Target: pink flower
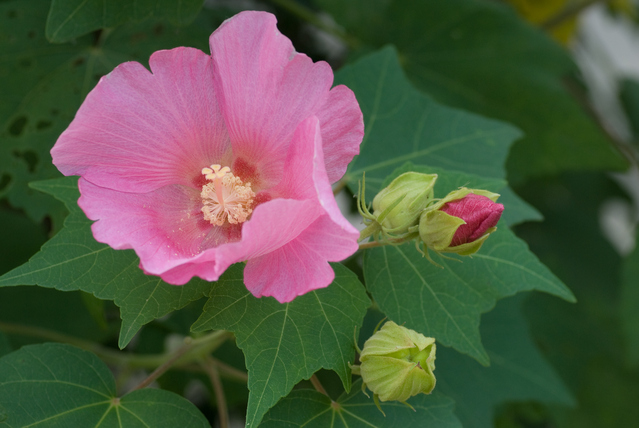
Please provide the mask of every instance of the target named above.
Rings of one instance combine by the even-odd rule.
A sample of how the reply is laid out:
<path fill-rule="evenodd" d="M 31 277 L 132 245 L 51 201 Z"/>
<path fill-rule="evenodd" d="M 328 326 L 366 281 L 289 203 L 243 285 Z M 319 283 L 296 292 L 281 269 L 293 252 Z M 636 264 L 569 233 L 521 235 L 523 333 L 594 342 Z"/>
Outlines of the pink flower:
<path fill-rule="evenodd" d="M 282 303 L 331 283 L 335 276 L 328 262 L 342 260 L 357 251 L 358 232 L 340 214 L 329 184 L 342 178 L 363 137 L 363 118 L 353 92 L 341 85 L 331 89 L 334 74 L 325 62 L 314 63 L 306 56 L 295 52 L 290 41 L 277 30 L 275 16 L 261 12 L 243 12 L 224 22 L 210 37 L 211 57 L 192 47 L 155 52 L 149 60 L 151 72 L 137 62 L 126 62 L 104 77 L 87 97 L 68 129 L 62 134 L 51 151 L 54 163 L 64 175 L 81 175 L 79 204 L 89 218 L 96 221 L 91 228 L 96 239 L 116 249 L 135 249 L 144 271 L 178 286 L 197 276 L 213 282 L 232 264 L 245 260 L 244 283 L 255 296 L 272 296 Z"/>
<path fill-rule="evenodd" d="M 485 235 L 490 229 L 496 226 L 501 216 L 504 209 L 504 205 L 494 202 L 488 197 L 472 193 L 469 193 L 461 199 L 454 200 L 444 204 L 441 210 L 449 215 L 460 218 L 466 222 L 457 228 L 449 247 L 453 247 L 473 242 Z"/>

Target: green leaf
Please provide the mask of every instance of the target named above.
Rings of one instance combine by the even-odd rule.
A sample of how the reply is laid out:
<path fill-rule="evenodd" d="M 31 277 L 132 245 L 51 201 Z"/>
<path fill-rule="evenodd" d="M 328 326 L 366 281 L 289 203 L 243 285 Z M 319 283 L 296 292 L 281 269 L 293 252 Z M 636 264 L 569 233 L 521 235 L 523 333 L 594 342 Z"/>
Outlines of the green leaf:
<path fill-rule="evenodd" d="M 268 409 L 289 393 L 295 384 L 304 379 L 309 379 L 313 373 L 321 368 L 331 369 L 338 373 L 346 390 L 350 390 L 350 364 L 354 358 L 354 329 L 360 326 L 370 302 L 362 285 L 354 274 L 342 265 L 332 264 L 336 274 L 334 282 L 327 288 L 313 291 L 298 297 L 290 303 L 281 304 L 272 298 L 255 298 L 241 284 L 241 278 L 236 283 L 226 282 L 211 289 L 210 297 L 199 320 L 193 326 L 194 331 L 221 329 L 233 331 L 236 335 L 238 347 L 243 350 L 249 375 L 248 386 L 250 391 L 247 413 L 247 427 L 257 427 Z"/>
<path fill-rule="evenodd" d="M 19 327 L 42 329 L 50 333 L 62 333 L 80 339 L 90 340 L 99 343 L 111 338 L 119 326 L 117 320 L 112 323 L 111 329 L 97 323 L 90 314 L 84 304 L 81 292 L 65 292 L 39 287 L 6 287 L 0 288 L 0 321 L 18 327 L 17 331 L 6 330 L 11 337 L 12 343 L 17 347 L 23 345 L 46 341 L 42 336 L 29 334 Z"/>
<path fill-rule="evenodd" d="M 30 256 L 34 254 L 47 239 L 45 228 L 42 224 L 37 224 L 23 214 L 11 209 L 8 207 L 0 207 L 0 224 L 4 226 L 0 230 L 0 241 L 2 244 L 0 247 L 0 275 L 27 261 Z"/>
<path fill-rule="evenodd" d="M 579 428 L 630 427 L 639 426 L 639 410 L 636 399 L 639 395 L 639 370 L 630 368 L 624 360 L 624 352 L 618 320 L 618 307 L 611 308 L 605 298 L 599 297 L 598 301 L 576 289 L 579 305 L 568 305 L 564 302 L 541 295 L 535 296 L 526 303 L 526 315 L 530 319 L 536 342 L 540 344 L 547 357 L 577 398 L 578 407 L 573 409 L 553 408 L 555 420 L 554 426 L 558 428 Z M 606 283 L 598 284 L 600 288 L 612 287 L 618 292 L 618 284 Z"/>
<path fill-rule="evenodd" d="M 296 390 L 277 404 L 265 417 L 260 428 L 360 428 L 394 428 L 398 427 L 409 428 L 462 428 L 461 424 L 453 413 L 454 403 L 450 398 L 436 392 L 431 395 L 419 395 L 407 400 L 415 408 L 415 412 L 400 402 L 392 402 L 380 403 L 386 417 L 376 407 L 372 399 L 361 392 L 361 380 L 357 380 L 350 393 L 344 393 L 334 402 L 328 397 L 313 390 Z"/>
<path fill-rule="evenodd" d="M 182 45 L 208 50 L 208 38 L 216 23 L 221 22 L 222 17 L 204 13 L 192 26 L 178 32 L 169 26 L 150 23 L 134 27 L 124 26 L 97 40 L 90 36 L 79 39 L 72 44 L 52 45 L 43 36 L 49 2 L 37 0 L 1 1 L 0 7 L 0 91 L 2 98 L 0 105 L 0 198 L 7 197 L 11 205 L 24 210 L 36 222 L 51 214 L 59 224 L 66 213 L 63 204 L 28 187 L 28 182 L 60 177 L 60 173 L 51 162 L 50 150 L 60 134 L 69 124 L 86 95 L 102 76 L 124 61 L 137 60 L 146 64 L 151 53 L 156 50 L 167 49 Z"/>
<path fill-rule="evenodd" d="M 441 347 L 437 348 L 437 367 L 438 387 L 440 391 L 454 399 L 456 403 L 456 412 L 465 428 L 493 428 L 494 407 L 505 402 L 536 400 L 544 403 L 574 406 L 576 401 L 535 345 L 521 310 L 524 294 L 498 302 L 496 308 L 482 317 L 481 334 L 492 363 L 490 367 L 483 367 L 475 361 L 448 348 Z"/>
<path fill-rule="evenodd" d="M 551 273 L 529 250 L 527 245 L 519 239 L 504 225 L 500 224 L 497 231 L 488 238 L 478 253 L 460 260 L 452 260 L 431 252 L 431 256 L 443 269 L 428 262 L 416 249 L 413 243 L 369 249 L 364 256 L 364 272 L 367 288 L 382 311 L 392 320 L 427 336 L 434 337 L 443 345 L 450 346 L 477 359 L 483 365 L 489 365 L 489 357 L 481 343 L 479 329 L 480 314 L 491 310 L 498 299 L 526 290 L 540 290 L 574 302 L 574 297 L 568 288 Z"/>
<path fill-rule="evenodd" d="M 101 299 L 112 300 L 121 308 L 122 325 L 119 342 L 121 348 L 127 345 L 139 329 L 145 324 L 204 296 L 211 289 L 211 283 L 196 278 L 183 286 L 169 285 L 157 277 L 145 275 L 139 267 L 139 260 L 132 250 L 114 250 L 107 245 L 96 242 L 91 232 L 91 223 L 77 205 L 79 195 L 76 176 L 42 182 L 33 183 L 33 187 L 54 196 L 66 205 L 70 213 L 65 221 L 63 229 L 43 246 L 41 250 L 26 263 L 0 277 L 0 287 L 23 285 L 39 285 L 64 291 L 81 290 L 92 294 Z M 221 279 L 219 283 L 242 281 L 241 273 L 231 269 L 228 274 Z"/>
<path fill-rule="evenodd" d="M 46 23 L 46 36 L 49 41 L 58 43 L 67 41 L 95 30 L 115 27 L 130 21 L 141 21 L 151 17 L 167 19 L 172 25 L 186 25 L 194 19 L 202 6 L 204 0 L 53 0 Z"/>
<path fill-rule="evenodd" d="M 624 79 L 620 84 L 620 97 L 632 129 L 635 140 L 639 140 L 639 81 L 634 79 Z"/>
<path fill-rule="evenodd" d="M 156 389 L 136 390 L 117 399 L 114 378 L 108 367 L 92 353 L 65 344 L 42 344 L 24 347 L 0 359 L 0 400 L 7 418 L 0 425 L 11 427 L 40 426 L 73 427 L 136 427 L 173 428 L 177 426 L 194 427 L 211 427 L 206 419 L 193 404 L 176 394 Z"/>
<path fill-rule="evenodd" d="M 540 209 L 546 220 L 541 223 L 530 223 L 518 226 L 517 233 L 528 241 L 534 252 L 574 291 L 579 303 L 572 305 L 546 295 L 534 294 L 526 301 L 525 308 L 535 340 L 577 398 L 579 405 L 576 409 L 552 408 L 557 428 L 639 427 L 639 408 L 636 404 L 639 393 L 639 370 L 629 367 L 627 363 L 620 320 L 622 263 L 620 257 L 600 231 L 601 203 L 612 198 L 627 198 L 617 184 L 604 174 L 582 173 L 565 175 L 531 183 L 522 189 L 522 195 Z"/>
<path fill-rule="evenodd" d="M 11 352 L 12 348 L 7 337 L 4 333 L 0 332 L 0 357 Z M 2 418 L 0 416 L 0 422 Z"/>
<path fill-rule="evenodd" d="M 624 161 L 612 148 L 611 143 L 598 126 L 571 96 L 563 79 L 568 75 L 577 73 L 577 69 L 567 52 L 540 31 L 523 22 L 509 7 L 494 2 L 471 0 L 376 0 L 314 0 L 366 47 L 378 48 L 390 43 L 395 45 L 409 79 L 420 89 L 446 104 L 513 123 L 524 131 L 525 137 L 513 146 L 508 164 L 510 181 L 520 181 L 529 176 L 551 174 L 566 170 L 585 169 L 619 169 L 624 167 Z M 425 126 L 404 131 L 438 132 L 440 126 L 429 128 Z M 396 145 L 403 139 L 389 136 L 387 144 Z M 370 74 L 364 71 L 360 76 L 366 81 Z M 444 123 L 454 127 L 454 122 L 448 121 Z"/>
<path fill-rule="evenodd" d="M 357 191 L 357 183 L 365 170 L 367 185 L 382 182 L 393 170 L 407 162 L 461 171 L 492 179 L 505 179 L 504 165 L 511 142 L 522 134 L 509 125 L 458 110 L 442 106 L 418 91 L 410 84 L 404 75 L 394 48 L 387 47 L 341 69 L 336 75 L 336 83 L 345 84 L 355 92 L 364 116 L 365 136 L 360 149 L 360 153 L 349 166 L 346 177 L 352 190 Z"/>
<path fill-rule="evenodd" d="M 635 367 L 639 367 L 639 245 L 637 245 L 634 251 L 624 260 L 622 269 L 621 304 L 621 312 L 622 326 L 626 341 L 628 362 Z M 639 244 L 639 231 L 637 234 L 637 241 Z"/>

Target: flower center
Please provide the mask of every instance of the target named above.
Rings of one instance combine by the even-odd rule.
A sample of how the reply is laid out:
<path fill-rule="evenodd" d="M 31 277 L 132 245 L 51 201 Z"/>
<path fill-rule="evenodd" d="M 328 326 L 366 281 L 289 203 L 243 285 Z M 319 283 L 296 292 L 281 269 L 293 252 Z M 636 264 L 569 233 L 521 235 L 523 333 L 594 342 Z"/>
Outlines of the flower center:
<path fill-rule="evenodd" d="M 202 169 L 202 173 L 209 182 L 202 187 L 201 195 L 203 206 L 201 210 L 205 219 L 218 226 L 222 225 L 227 221 L 232 224 L 236 224 L 245 222 L 253 211 L 252 206 L 254 202 L 255 193 L 251 190 L 251 182 L 244 184 L 239 177 L 234 176 L 229 167 L 221 167 L 221 165 L 213 165 Z"/>

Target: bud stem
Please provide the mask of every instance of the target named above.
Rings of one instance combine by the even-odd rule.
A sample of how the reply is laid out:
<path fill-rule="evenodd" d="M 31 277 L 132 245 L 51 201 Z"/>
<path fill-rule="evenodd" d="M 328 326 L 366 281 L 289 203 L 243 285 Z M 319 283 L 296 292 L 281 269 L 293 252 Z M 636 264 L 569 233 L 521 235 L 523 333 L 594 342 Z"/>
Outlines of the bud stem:
<path fill-rule="evenodd" d="M 347 180 L 344 178 L 336 183 L 335 183 L 333 191 L 333 195 L 335 196 L 341 192 L 346 186 L 348 184 L 348 180 Z"/>
<path fill-rule="evenodd" d="M 381 230 L 379 224 L 377 223 L 371 223 L 364 229 L 360 232 L 360 236 L 359 237 L 358 242 L 360 242 L 377 233 Z"/>
<path fill-rule="evenodd" d="M 374 241 L 367 242 L 365 243 L 359 244 L 359 250 L 363 250 L 371 248 L 374 248 L 387 245 L 394 245 L 403 243 L 408 241 L 401 239 L 396 240 L 376 241 Z"/>
<path fill-rule="evenodd" d="M 373 241 L 371 242 L 367 242 L 359 245 L 359 250 L 361 250 L 378 247 L 388 244 L 377 241 Z"/>

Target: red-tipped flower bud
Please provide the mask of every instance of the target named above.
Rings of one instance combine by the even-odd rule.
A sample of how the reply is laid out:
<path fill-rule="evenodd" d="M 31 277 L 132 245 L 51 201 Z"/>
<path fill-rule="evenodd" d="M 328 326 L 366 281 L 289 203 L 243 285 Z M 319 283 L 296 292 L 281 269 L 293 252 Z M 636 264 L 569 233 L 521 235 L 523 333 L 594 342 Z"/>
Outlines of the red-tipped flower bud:
<path fill-rule="evenodd" d="M 489 197 L 471 193 L 460 199 L 448 202 L 442 206 L 441 211 L 453 216 L 460 218 L 465 221 L 456 231 L 450 244 L 453 247 L 475 241 L 485 235 L 489 229 L 495 227 L 499 220 L 504 209 L 504 206 L 492 201 Z"/>
<path fill-rule="evenodd" d="M 452 192 L 440 201 L 427 209 L 420 218 L 419 232 L 422 240 L 427 247 L 439 252 L 451 252 L 463 255 L 469 255 L 477 252 L 487 237 L 494 231 L 504 209 L 503 205 L 495 202 L 500 195 L 483 190 L 462 188 Z"/>

